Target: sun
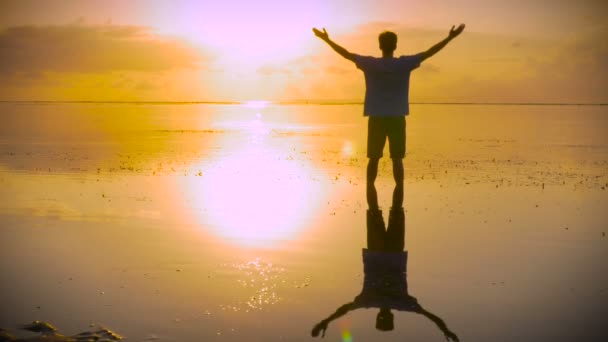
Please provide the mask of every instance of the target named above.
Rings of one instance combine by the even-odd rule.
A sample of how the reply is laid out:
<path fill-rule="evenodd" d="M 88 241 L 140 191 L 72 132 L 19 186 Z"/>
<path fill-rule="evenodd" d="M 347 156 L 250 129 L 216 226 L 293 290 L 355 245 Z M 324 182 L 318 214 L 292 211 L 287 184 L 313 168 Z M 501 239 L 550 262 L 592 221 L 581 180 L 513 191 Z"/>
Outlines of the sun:
<path fill-rule="evenodd" d="M 321 24 L 326 20 L 328 12 L 326 2 L 313 0 L 304 2 L 263 0 L 257 1 L 229 1 L 193 2 L 182 8 L 179 22 L 175 23 L 178 33 L 190 40 L 195 41 L 206 47 L 210 47 L 218 57 L 229 61 L 238 62 L 239 67 L 250 66 L 255 67 L 270 63 L 282 63 L 297 56 L 306 54 L 310 49 L 313 42 L 311 29 L 314 25 Z"/>

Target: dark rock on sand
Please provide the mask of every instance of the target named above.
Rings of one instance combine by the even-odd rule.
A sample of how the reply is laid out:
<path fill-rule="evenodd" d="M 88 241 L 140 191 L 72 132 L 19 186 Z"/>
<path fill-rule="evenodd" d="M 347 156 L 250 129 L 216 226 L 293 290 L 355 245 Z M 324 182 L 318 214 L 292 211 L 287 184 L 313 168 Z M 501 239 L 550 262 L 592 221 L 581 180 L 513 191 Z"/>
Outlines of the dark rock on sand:
<path fill-rule="evenodd" d="M 30 324 L 24 325 L 22 329 L 38 333 L 40 335 L 26 338 L 17 338 L 5 330 L 0 328 L 0 342 L 87 342 L 91 341 L 104 342 L 120 341 L 123 337 L 108 329 L 100 327 L 94 331 L 87 331 L 71 336 L 67 336 L 60 334 L 56 328 L 47 322 L 35 321 Z"/>
<path fill-rule="evenodd" d="M 36 332 L 43 334 L 50 334 L 54 333 L 58 330 L 50 324 L 48 323 L 36 320 L 31 323 L 32 324 L 27 324 L 22 327 L 25 330 Z"/>

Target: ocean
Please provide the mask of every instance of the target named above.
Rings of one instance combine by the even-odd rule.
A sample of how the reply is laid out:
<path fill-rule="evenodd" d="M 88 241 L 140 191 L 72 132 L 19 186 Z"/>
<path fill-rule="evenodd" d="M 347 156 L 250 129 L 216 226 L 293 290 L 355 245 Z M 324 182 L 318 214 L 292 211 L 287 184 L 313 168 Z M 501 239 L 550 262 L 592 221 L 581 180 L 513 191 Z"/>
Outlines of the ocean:
<path fill-rule="evenodd" d="M 0 291 L 0 326 L 19 336 L 30 336 L 18 328 L 37 319 L 51 323 L 67 336 L 103 325 L 134 341 L 217 341 L 310 341 L 312 329 L 361 294 L 364 277 L 361 249 L 367 248 L 366 157 L 366 122 L 360 104 L 184 103 L 0 102 L 0 273 L 3 279 Z M 464 341 L 604 341 L 608 337 L 601 317 L 608 315 L 608 213 L 608 107 L 599 105 L 413 104 L 407 120 L 407 154 L 405 160 L 405 241 L 408 293 L 424 310 L 394 311 L 393 331 L 376 330 L 377 307 L 352 310 L 328 322 L 325 339 L 347 341 L 439 341 L 454 335 Z M 392 166 L 386 146 L 376 185 L 386 223 L 393 189 Z"/>

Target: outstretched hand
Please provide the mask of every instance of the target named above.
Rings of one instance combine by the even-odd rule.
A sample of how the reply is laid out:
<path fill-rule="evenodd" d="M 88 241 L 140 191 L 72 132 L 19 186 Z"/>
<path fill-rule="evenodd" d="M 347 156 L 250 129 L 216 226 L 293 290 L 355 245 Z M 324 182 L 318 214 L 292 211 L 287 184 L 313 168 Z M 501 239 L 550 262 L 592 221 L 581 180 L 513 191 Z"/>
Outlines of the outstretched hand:
<path fill-rule="evenodd" d="M 453 25 L 449 33 L 449 37 L 453 39 L 454 38 L 461 34 L 465 27 L 465 24 L 460 24 L 456 29 Z"/>
<path fill-rule="evenodd" d="M 315 35 L 319 38 L 323 40 L 329 39 L 329 37 L 327 32 L 324 27 L 322 32 L 316 28 L 313 28 L 313 31 Z"/>
<path fill-rule="evenodd" d="M 457 335 L 450 331 L 449 331 L 445 333 L 446 340 L 449 341 L 459 342 L 459 339 Z"/>
<path fill-rule="evenodd" d="M 317 337 L 321 332 L 321 337 L 323 337 L 325 336 L 325 332 L 327 329 L 328 328 L 327 323 L 322 321 L 316 325 L 315 326 L 312 331 L 311 334 L 312 337 Z"/>

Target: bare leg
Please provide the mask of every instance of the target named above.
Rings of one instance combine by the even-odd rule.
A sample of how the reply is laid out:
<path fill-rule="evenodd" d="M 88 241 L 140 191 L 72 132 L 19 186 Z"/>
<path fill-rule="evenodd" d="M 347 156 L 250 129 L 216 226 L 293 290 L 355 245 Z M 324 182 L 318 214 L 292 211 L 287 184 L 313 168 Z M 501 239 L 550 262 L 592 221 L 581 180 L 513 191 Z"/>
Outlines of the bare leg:
<path fill-rule="evenodd" d="M 378 209 L 378 203 L 377 192 L 375 186 L 375 180 L 377 176 L 379 159 L 377 158 L 370 158 L 368 163 L 367 170 L 367 200 L 369 209 Z"/>
<path fill-rule="evenodd" d="M 395 188 L 393 194 L 392 208 L 399 208 L 403 207 L 404 189 L 404 171 L 403 160 L 400 158 L 392 159 L 393 165 L 393 174 L 395 182 Z"/>
<path fill-rule="evenodd" d="M 385 249 L 385 225 L 381 211 L 377 209 L 367 209 L 367 247 L 369 250 L 382 251 Z"/>
<path fill-rule="evenodd" d="M 387 230 L 385 236 L 385 247 L 386 251 L 393 252 L 400 252 L 404 250 L 405 236 L 405 218 L 404 209 L 401 207 L 391 207 L 389 214 L 388 225 Z"/>

